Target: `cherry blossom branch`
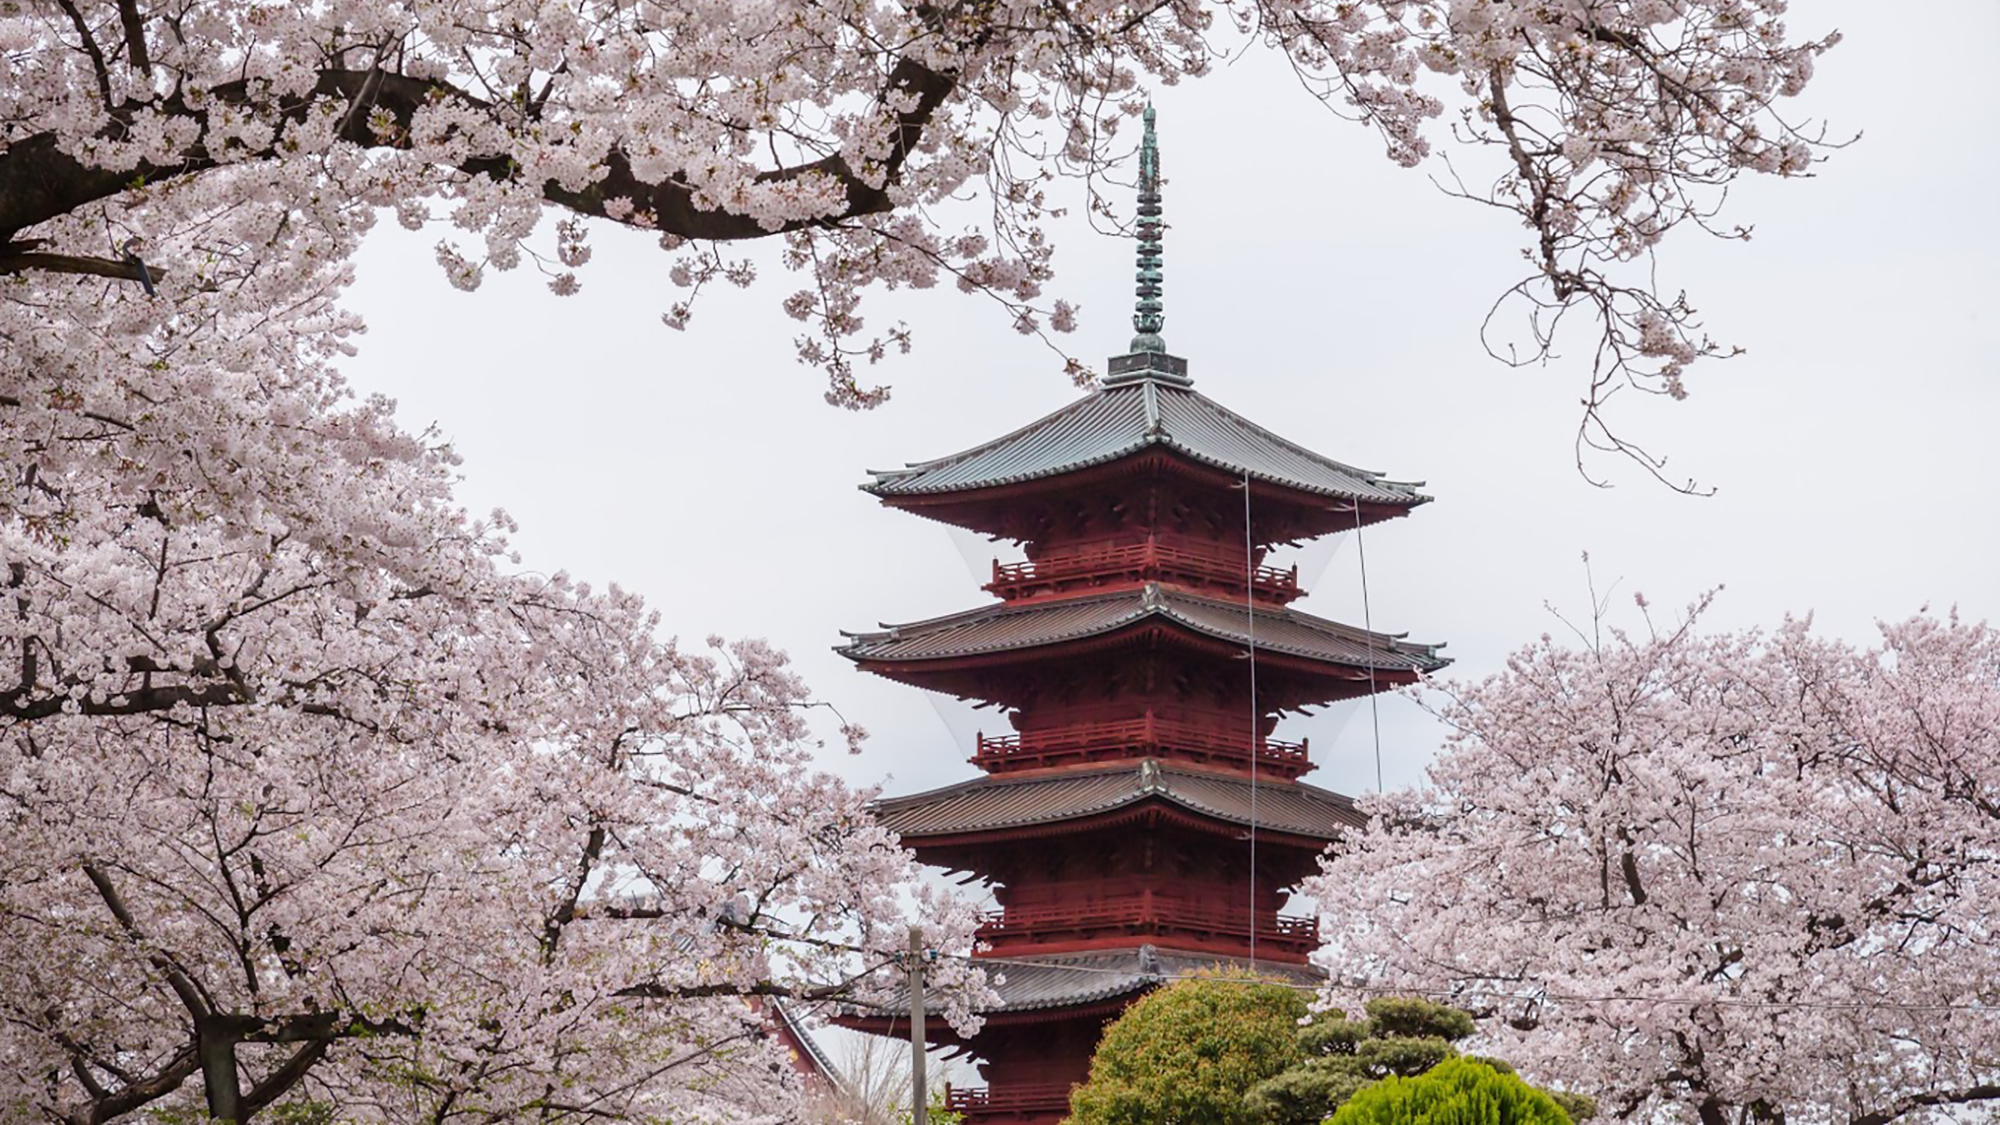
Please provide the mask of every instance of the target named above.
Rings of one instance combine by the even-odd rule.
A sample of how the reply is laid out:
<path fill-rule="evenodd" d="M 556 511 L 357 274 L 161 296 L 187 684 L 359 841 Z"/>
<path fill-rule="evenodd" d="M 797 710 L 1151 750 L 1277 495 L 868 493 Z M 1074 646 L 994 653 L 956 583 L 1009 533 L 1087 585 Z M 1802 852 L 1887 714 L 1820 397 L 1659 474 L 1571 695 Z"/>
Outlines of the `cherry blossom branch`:
<path fill-rule="evenodd" d="M 218 169 L 222 159 L 207 143 L 211 113 L 179 96 L 151 104 L 128 103 L 118 108 L 121 118 L 141 112 L 196 125 L 198 136 L 171 164 L 149 161 L 125 171 L 90 166 L 61 150 L 53 133 L 33 134 L 0 149 L 0 242 L 27 228 L 128 191 L 133 185 L 166 182 Z M 652 183 L 638 175 L 629 156 L 615 149 L 604 156 L 601 177 L 586 190 L 573 190 L 548 180 L 536 189 L 549 201 L 578 212 L 657 229 L 683 238 L 725 240 L 760 238 L 817 225 L 819 217 L 770 226 L 734 211 L 696 204 L 694 190 L 676 177 Z M 365 147 L 406 147 L 419 110 L 443 100 L 487 116 L 499 113 L 497 105 L 440 79 L 421 79 L 374 69 L 321 71 L 310 96 L 283 105 L 277 116 L 280 127 L 302 125 L 321 101 L 333 99 L 351 107 L 367 103 L 375 112 L 343 118 L 340 137 Z M 955 78 L 905 58 L 891 70 L 884 84 L 884 99 L 912 102 L 893 116 L 887 130 L 888 150 L 878 174 L 863 177 L 839 154 L 760 174 L 759 185 L 825 179 L 842 187 L 846 203 L 838 218 L 880 213 L 894 206 L 888 187 L 916 147 L 927 123 L 955 87 Z M 514 180 L 520 172 L 506 156 L 474 155 L 457 165 L 462 172 L 501 181 Z M 207 98 L 223 105 L 250 107 L 257 91 L 247 80 L 213 87 Z M 283 132 L 254 156 L 268 160 L 282 154 Z M 20 270 L 50 267 L 27 261 Z"/>
<path fill-rule="evenodd" d="M 115 1090 L 106 1090 L 94 1083 L 85 1083 L 90 1100 L 64 1113 L 65 1125 L 104 1125 L 175 1092 L 199 1069 L 199 1060 L 194 1047 L 190 1044 L 145 1078 L 121 1078 L 121 1086 Z M 80 1060 L 76 1074 L 85 1075 Z"/>
<path fill-rule="evenodd" d="M 159 280 L 169 275 L 169 270 L 141 266 L 136 260 L 114 259 L 88 256 L 33 252 L 16 252 L 0 244 L 0 275 L 37 271 L 64 274 L 89 275 L 136 282 Z"/>
<path fill-rule="evenodd" d="M 1941 1106 L 1966 1105 L 1990 1101 L 2000 1101 L 2000 1083 L 1984 1083 L 1956 1089 L 1930 1092 L 1905 1098 L 1885 1108 L 1856 1115 L 1850 1118 L 1849 1125 L 1884 1125 L 1922 1109 Z"/>
<path fill-rule="evenodd" d="M 185 970 L 148 942 L 129 909 L 111 883 L 107 874 L 95 864 L 84 864 L 83 870 L 122 930 L 133 943 L 146 951 L 147 960 L 159 971 L 192 1017 L 199 1020 L 212 1014 L 211 1000 Z"/>
<path fill-rule="evenodd" d="M 853 996 L 854 985 L 869 975 L 896 964 L 894 956 L 881 958 L 846 980 L 819 986 L 809 986 L 772 981 L 757 981 L 746 985 L 728 982 L 699 985 L 670 986 L 650 984 L 629 985 L 616 991 L 619 996 L 660 1000 L 681 1000 L 726 997 L 787 999 L 811 1002 L 839 1000 L 862 1007 L 875 1006 Z"/>

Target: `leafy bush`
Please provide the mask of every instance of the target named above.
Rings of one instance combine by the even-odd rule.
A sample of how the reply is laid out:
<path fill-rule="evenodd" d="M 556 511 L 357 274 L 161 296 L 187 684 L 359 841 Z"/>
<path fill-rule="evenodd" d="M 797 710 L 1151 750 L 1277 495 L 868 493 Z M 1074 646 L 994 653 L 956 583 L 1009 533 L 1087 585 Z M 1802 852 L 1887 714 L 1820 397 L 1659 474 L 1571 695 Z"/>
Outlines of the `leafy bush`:
<path fill-rule="evenodd" d="M 1368 1002 L 1366 1019 L 1348 1019 L 1339 1011 L 1323 1013 L 1298 1031 L 1303 1060 L 1253 1087 L 1245 1095 L 1246 1107 L 1256 1120 L 1274 1125 L 1315 1125 L 1362 1088 L 1385 1077 L 1418 1075 L 1456 1055 L 1452 1043 L 1472 1034 L 1472 1019 L 1462 1011 L 1422 999 L 1382 997 Z"/>
<path fill-rule="evenodd" d="M 1365 1018 L 1353 1019 L 1336 1010 L 1309 1018 L 1309 995 L 1287 982 L 1222 975 L 1220 970 L 1168 986 L 1138 1002 L 1108 1028 L 1094 1058 L 1089 1079 L 1072 1094 L 1071 1125 L 1315 1125 L 1385 1080 L 1414 1078 L 1462 1062 L 1524 1086 L 1504 1061 L 1460 1059 L 1453 1044 L 1473 1034 L 1473 1019 L 1463 1011 L 1419 998 L 1378 998 L 1367 1003 Z M 1583 1096 L 1533 1091 L 1563 1116 L 1547 1125 L 1571 1125 L 1597 1115 L 1595 1104 Z M 1512 1104 L 1475 1098 L 1474 1106 Z M 1521 1125 L 1542 1125 L 1539 1118 L 1527 1117 Z M 1483 1125 L 1511 1125 L 1512 1118 Z"/>
<path fill-rule="evenodd" d="M 1200 977 L 1171 985 L 1138 1001 L 1108 1028 L 1093 1059 L 1089 1079 L 1072 1093 L 1071 1125 L 1252 1125 L 1263 1120 L 1246 1109 L 1244 1091 L 1292 1066 L 1302 1058 L 1298 1024 L 1308 1013 L 1308 995 L 1286 984 Z"/>
<path fill-rule="evenodd" d="M 1572 1125 L 1570 1114 L 1549 1095 L 1515 1076 L 1471 1059 L 1455 1058 L 1444 1061 L 1418 1076 L 1385 1078 L 1353 1094 L 1329 1120 L 1326 1125 Z"/>

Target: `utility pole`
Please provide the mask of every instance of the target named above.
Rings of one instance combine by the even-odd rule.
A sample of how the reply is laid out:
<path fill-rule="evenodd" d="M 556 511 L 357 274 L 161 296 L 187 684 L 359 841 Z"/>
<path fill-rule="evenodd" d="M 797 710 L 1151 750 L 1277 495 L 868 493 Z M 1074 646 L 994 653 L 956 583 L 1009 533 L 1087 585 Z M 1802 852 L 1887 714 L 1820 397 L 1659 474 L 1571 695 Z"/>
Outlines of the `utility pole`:
<path fill-rule="evenodd" d="M 925 950 L 920 926 L 911 926 L 909 930 L 909 981 L 911 1041 L 912 1125 L 929 1125 L 926 1066 L 927 1060 L 925 1022 L 924 964 Z"/>

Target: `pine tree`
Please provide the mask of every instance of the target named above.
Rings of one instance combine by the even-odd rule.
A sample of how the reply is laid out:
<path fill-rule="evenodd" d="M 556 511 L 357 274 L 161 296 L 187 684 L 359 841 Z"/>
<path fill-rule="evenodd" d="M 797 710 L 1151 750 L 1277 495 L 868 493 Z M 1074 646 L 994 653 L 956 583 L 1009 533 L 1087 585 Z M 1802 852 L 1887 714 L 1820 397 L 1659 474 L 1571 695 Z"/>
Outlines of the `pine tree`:
<path fill-rule="evenodd" d="M 1556 1100 L 1512 1074 L 1472 1059 L 1453 1057 L 1414 1077 L 1391 1077 L 1372 1084 L 1355 1094 L 1327 1121 L 1327 1125 L 1570 1125 L 1570 1116 Z"/>

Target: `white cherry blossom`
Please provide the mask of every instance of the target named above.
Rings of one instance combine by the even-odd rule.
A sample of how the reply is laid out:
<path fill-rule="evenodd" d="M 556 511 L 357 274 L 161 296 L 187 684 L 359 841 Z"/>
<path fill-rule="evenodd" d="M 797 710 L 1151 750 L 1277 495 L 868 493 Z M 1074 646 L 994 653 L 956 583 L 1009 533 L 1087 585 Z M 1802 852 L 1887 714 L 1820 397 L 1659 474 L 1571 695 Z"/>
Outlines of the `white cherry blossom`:
<path fill-rule="evenodd" d="M 2000 939 L 1992 906 L 2000 897 L 2000 631 L 1950 618 L 1922 617 L 1883 627 L 1881 645 L 1868 651 L 1816 637 L 1797 619 L 1768 634 L 1706 635 L 1689 626 L 1572 649 L 1543 638 L 1485 683 L 1453 686 L 1443 715 L 1455 731 L 1424 788 L 1374 801 L 1372 829 L 1345 845 L 1307 889 L 1322 905 L 1334 990 L 1388 988 L 1449 998 L 1480 1014 L 1486 1047 L 1536 1078 L 1598 1097 L 1608 1118 L 1645 1121 L 1883 1124 L 1898 1120 L 1963 1120 L 2000 1099 Z"/>

